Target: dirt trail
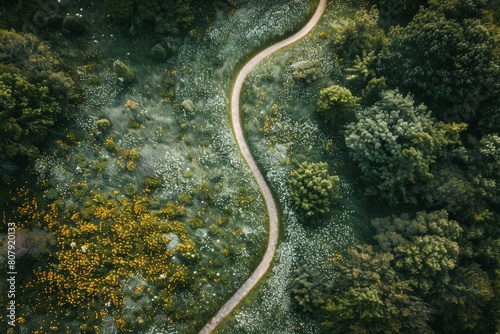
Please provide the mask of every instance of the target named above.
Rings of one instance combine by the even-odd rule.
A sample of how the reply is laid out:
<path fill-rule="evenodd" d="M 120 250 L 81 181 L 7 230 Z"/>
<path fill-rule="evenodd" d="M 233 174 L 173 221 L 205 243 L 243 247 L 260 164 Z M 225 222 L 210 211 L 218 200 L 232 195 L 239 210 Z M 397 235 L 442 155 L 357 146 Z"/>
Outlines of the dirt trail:
<path fill-rule="evenodd" d="M 247 145 L 240 120 L 240 96 L 243 84 L 246 78 L 253 68 L 262 60 L 278 50 L 287 46 L 297 41 L 308 34 L 313 27 L 318 23 L 326 7 L 326 0 L 320 0 L 319 4 L 313 16 L 307 24 L 299 31 L 293 35 L 265 49 L 250 60 L 240 71 L 237 76 L 230 95 L 231 103 L 231 114 L 233 129 L 236 139 L 242 154 L 255 178 L 264 198 L 269 218 L 269 236 L 267 249 L 260 263 L 254 272 L 236 292 L 222 307 L 214 317 L 203 328 L 199 333 L 204 334 L 211 333 L 217 326 L 241 301 L 248 293 L 259 281 L 267 271 L 274 257 L 278 241 L 279 227 L 278 213 L 276 205 L 270 189 L 258 167 Z"/>

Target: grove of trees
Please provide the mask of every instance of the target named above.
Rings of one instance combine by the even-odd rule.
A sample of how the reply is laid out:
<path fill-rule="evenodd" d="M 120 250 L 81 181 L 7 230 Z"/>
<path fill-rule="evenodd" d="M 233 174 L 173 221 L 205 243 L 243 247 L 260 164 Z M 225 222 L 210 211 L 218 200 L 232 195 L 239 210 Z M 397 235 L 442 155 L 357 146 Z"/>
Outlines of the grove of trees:
<path fill-rule="evenodd" d="M 399 333 L 403 332 L 442 333 L 492 333 L 500 331 L 500 226 L 498 185 L 500 181 L 500 126 L 499 7 L 492 1 L 486 0 L 370 1 L 374 7 L 359 10 L 350 16 L 332 24 L 331 51 L 344 70 L 345 85 L 324 88 L 319 93 L 318 111 L 330 132 L 345 139 L 347 155 L 358 174 L 357 191 L 374 204 L 370 212 L 372 237 L 347 249 L 328 266 L 336 274 L 325 277 L 324 273 L 309 269 L 306 264 L 296 270 L 292 285 L 292 297 L 307 314 L 321 315 L 326 332 Z M 350 119 L 346 117 L 346 104 L 338 104 L 340 92 L 349 97 Z"/>

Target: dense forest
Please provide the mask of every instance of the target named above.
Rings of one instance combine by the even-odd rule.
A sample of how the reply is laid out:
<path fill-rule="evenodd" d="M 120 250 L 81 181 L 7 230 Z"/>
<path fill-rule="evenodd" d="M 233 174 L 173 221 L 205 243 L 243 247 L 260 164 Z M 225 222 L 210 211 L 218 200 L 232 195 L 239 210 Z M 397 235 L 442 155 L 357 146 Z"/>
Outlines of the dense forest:
<path fill-rule="evenodd" d="M 499 200 L 498 185 L 500 174 L 499 100 L 500 90 L 498 7 L 491 1 L 372 1 L 373 7 L 368 7 L 332 25 L 332 51 L 344 65 L 348 74 L 344 85 L 325 88 L 320 91 L 318 110 L 328 130 L 342 133 L 352 164 L 357 167 L 363 192 L 375 206 L 386 206 L 388 216 L 371 218 L 373 237 L 346 250 L 341 260 L 333 263 L 335 278 L 322 276 L 306 264 L 298 269 L 291 288 L 298 307 L 316 316 L 320 313 L 328 332 L 393 333 L 408 332 L 471 333 L 491 333 L 500 331 L 499 286 Z"/>
<path fill-rule="evenodd" d="M 16 226 L 16 326 L 9 326 L 7 312 L 0 314 L 1 329 L 9 333 L 196 333 L 256 267 L 267 243 L 263 199 L 236 147 L 227 115 L 227 96 L 234 74 L 249 56 L 299 29 L 309 19 L 316 3 L 297 1 L 106 0 L 102 2 L 5 0 L 0 6 L 0 161 L 2 224 L 0 263 L 7 269 L 8 226 Z M 321 24 L 300 44 L 260 65 L 243 89 L 242 117 L 250 146 L 282 209 L 283 237 L 272 273 L 220 329 L 220 333 L 414 333 L 500 333 L 500 135 L 500 8 L 495 0 L 403 0 L 331 1 Z M 2 280 L 0 301 L 7 309 L 9 284 Z"/>

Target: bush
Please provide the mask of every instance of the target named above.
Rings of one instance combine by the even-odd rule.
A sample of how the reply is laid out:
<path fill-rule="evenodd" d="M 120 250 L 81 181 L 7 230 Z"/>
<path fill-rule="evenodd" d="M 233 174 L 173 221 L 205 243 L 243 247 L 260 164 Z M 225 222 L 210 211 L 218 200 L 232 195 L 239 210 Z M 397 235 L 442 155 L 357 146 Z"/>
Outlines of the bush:
<path fill-rule="evenodd" d="M 305 81 L 308 83 L 310 83 L 324 76 L 324 75 L 320 67 L 320 63 L 317 61 L 301 61 L 290 65 L 293 70 L 292 76 L 295 81 Z"/>
<path fill-rule="evenodd" d="M 74 83 L 70 77 L 60 70 L 60 62 L 51 51 L 49 47 L 40 41 L 34 36 L 0 29 L 0 161 L 12 160 L 20 156 L 32 157 L 37 155 L 46 138 L 59 116 L 64 116 L 74 96 Z"/>
<path fill-rule="evenodd" d="M 327 282 L 326 278 L 312 265 L 304 265 L 293 271 L 294 278 L 291 282 L 291 293 L 296 307 L 306 312 L 312 312 L 325 304 L 325 300 L 326 298 L 325 293 L 327 286 L 326 282 Z"/>
<path fill-rule="evenodd" d="M 323 162 L 315 163 L 307 161 L 299 164 L 297 169 L 292 170 L 290 174 L 289 182 L 292 189 L 292 197 L 299 210 L 309 217 L 319 214 L 323 214 L 330 211 L 331 201 L 338 197 L 336 188 L 339 182 L 339 176 L 328 175 L 327 164 Z"/>
<path fill-rule="evenodd" d="M 40 146 L 54 124 L 57 116 L 61 113 L 61 106 L 51 95 L 48 87 L 41 85 L 35 85 L 30 83 L 27 78 L 19 74 L 4 73 L 0 75 L 0 99 L 2 102 L 0 106 L 0 137 L 2 140 L 0 147 L 0 159 L 8 159 L 13 158 L 19 155 L 24 156 L 29 156 L 38 151 L 38 147 Z"/>
<path fill-rule="evenodd" d="M 165 48 L 160 44 L 157 44 L 151 48 L 151 55 L 155 60 L 160 62 L 165 60 L 165 59 L 167 55 Z"/>
<path fill-rule="evenodd" d="M 322 117 L 329 126 L 338 126 L 342 124 L 347 120 L 350 113 L 354 108 L 358 106 L 358 98 L 352 95 L 350 91 L 346 88 L 335 85 L 321 90 L 318 102 L 318 111 Z"/>
<path fill-rule="evenodd" d="M 150 189 L 154 189 L 158 188 L 161 184 L 162 183 L 162 179 L 158 177 L 154 176 L 152 177 L 146 177 L 143 181 L 144 184 L 146 188 Z"/>
<path fill-rule="evenodd" d="M 132 82 L 135 78 L 135 72 L 129 67 L 119 60 L 116 60 L 113 64 L 113 68 L 117 76 L 120 80 L 122 79 L 125 84 L 128 84 Z"/>

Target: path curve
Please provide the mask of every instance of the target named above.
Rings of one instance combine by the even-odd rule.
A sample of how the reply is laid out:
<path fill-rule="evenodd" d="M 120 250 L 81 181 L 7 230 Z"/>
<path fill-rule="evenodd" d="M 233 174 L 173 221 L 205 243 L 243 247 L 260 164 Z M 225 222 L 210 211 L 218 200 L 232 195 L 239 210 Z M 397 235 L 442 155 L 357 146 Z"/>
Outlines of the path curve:
<path fill-rule="evenodd" d="M 243 85 L 246 78 L 253 68 L 262 60 L 278 50 L 287 46 L 297 41 L 307 35 L 313 27 L 317 24 L 325 9 L 327 0 L 320 0 L 317 8 L 314 14 L 308 23 L 299 31 L 293 35 L 267 48 L 255 56 L 241 69 L 236 78 L 234 85 L 230 94 L 230 101 L 232 125 L 236 140 L 242 154 L 259 186 L 265 201 L 269 219 L 269 237 L 266 251 L 259 265 L 252 274 L 210 321 L 202 329 L 198 334 L 206 334 L 211 333 L 224 318 L 229 315 L 232 311 L 258 282 L 264 275 L 268 269 L 274 257 L 278 241 L 279 229 L 279 222 L 277 208 L 271 191 L 256 163 L 247 145 L 240 120 L 240 96 Z"/>

